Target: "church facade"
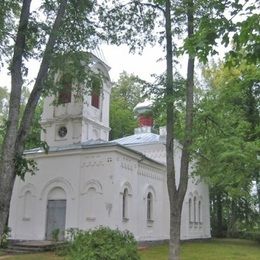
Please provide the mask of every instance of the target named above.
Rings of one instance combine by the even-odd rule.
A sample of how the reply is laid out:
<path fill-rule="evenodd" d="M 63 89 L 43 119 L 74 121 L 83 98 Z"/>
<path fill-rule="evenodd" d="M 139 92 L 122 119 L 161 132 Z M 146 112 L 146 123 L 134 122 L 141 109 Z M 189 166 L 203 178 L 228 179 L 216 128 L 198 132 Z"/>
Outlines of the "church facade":
<path fill-rule="evenodd" d="M 36 160 L 38 170 L 34 176 L 27 175 L 24 181 L 16 177 L 12 196 L 9 220 L 9 226 L 11 230 L 11 238 L 19 240 L 53 240 L 55 233 L 61 239 L 66 238 L 66 230 L 73 229 L 92 229 L 101 225 L 132 232 L 138 241 L 149 241 L 169 239 L 169 202 L 168 198 L 165 159 L 165 132 L 163 127 L 158 134 L 152 133 L 151 119 L 140 116 L 140 127 L 133 135 L 116 140 L 108 141 L 109 131 L 109 103 L 111 88 L 108 71 L 109 67 L 97 57 L 93 57 L 95 61 L 93 70 L 100 71 L 105 75 L 103 85 L 99 93 L 93 92 L 78 100 L 68 89 L 58 97 L 46 97 L 44 104 L 44 110 L 42 116 L 42 126 L 45 130 L 41 134 L 42 140 L 46 141 L 50 147 L 48 154 L 38 148 L 26 151 L 26 157 Z M 210 238 L 209 206 L 209 196 L 208 187 L 201 179 L 190 177 L 189 183 L 183 206 L 181 228 L 181 239 Z M 175 147 L 175 162 L 178 181 L 181 150 L 181 145 L 176 142 Z M 150 107 L 145 104 L 139 104 L 137 112 Z M 55 98 L 59 98 L 59 106 L 52 106 Z"/>

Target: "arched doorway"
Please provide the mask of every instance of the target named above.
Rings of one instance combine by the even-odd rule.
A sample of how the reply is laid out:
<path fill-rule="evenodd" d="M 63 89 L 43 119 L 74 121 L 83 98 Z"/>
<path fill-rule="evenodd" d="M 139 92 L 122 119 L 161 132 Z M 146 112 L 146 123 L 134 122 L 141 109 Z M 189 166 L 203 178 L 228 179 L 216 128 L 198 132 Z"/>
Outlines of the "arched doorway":
<path fill-rule="evenodd" d="M 65 233 L 66 213 L 66 194 L 65 192 L 62 188 L 58 187 L 54 187 L 49 193 L 47 199 L 47 208 L 46 229 L 46 239 L 49 240 L 64 240 Z"/>

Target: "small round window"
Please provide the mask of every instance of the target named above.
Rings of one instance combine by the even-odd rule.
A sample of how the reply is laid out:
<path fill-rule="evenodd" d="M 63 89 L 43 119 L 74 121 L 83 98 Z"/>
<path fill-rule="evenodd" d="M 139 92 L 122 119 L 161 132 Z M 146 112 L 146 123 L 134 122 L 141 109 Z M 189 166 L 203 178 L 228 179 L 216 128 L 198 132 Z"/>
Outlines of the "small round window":
<path fill-rule="evenodd" d="M 59 128 L 58 133 L 59 137 L 63 138 L 64 137 L 66 136 L 67 132 L 67 128 L 64 126 L 63 126 Z"/>

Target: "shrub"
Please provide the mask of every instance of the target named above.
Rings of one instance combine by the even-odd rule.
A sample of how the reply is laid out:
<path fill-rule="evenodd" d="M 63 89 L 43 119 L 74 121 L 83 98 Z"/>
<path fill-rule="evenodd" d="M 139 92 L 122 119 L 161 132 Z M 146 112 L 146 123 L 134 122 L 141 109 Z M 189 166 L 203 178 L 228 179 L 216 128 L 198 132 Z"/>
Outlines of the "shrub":
<path fill-rule="evenodd" d="M 260 232 L 245 232 L 244 234 L 244 238 L 247 239 L 256 241 L 260 243 Z"/>
<path fill-rule="evenodd" d="M 58 242 L 59 239 L 60 229 L 56 228 L 58 229 L 55 229 L 51 232 L 52 240 L 56 242 Z"/>
<path fill-rule="evenodd" d="M 139 260 L 140 258 L 137 251 L 137 243 L 131 233 L 127 231 L 112 230 L 106 227 L 100 227 L 94 230 L 84 231 L 78 231 L 74 232 L 68 250 L 68 259 L 79 260 Z"/>
<path fill-rule="evenodd" d="M 4 232 L 2 236 L 0 236 L 0 248 L 6 248 L 8 246 L 9 240 L 8 240 L 10 235 L 11 229 L 9 227 L 5 226 Z"/>

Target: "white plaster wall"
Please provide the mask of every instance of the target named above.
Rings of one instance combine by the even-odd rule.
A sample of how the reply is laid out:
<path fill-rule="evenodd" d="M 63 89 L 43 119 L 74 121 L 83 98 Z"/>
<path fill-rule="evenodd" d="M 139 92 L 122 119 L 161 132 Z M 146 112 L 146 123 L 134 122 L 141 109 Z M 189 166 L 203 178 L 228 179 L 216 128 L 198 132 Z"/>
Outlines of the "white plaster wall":
<path fill-rule="evenodd" d="M 75 143 L 79 143 L 81 141 L 82 125 L 82 118 L 83 102 L 75 99 L 72 93 L 72 102 L 56 106 L 53 106 L 54 96 L 48 97 L 44 100 L 44 104 L 41 124 L 43 129 L 45 129 L 41 131 L 41 140 L 46 141 L 49 146 L 59 146 L 71 144 Z M 66 126 L 68 130 L 67 134 L 64 138 L 60 138 L 58 134 L 58 129 L 62 126 Z"/>
<path fill-rule="evenodd" d="M 41 240 L 45 238 L 47 197 L 50 190 L 56 187 L 60 187 L 65 191 L 67 200 L 66 223 L 66 229 L 72 228 L 87 229 L 96 227 L 100 225 L 132 231 L 137 240 L 160 240 L 169 238 L 169 205 L 166 181 L 166 174 L 165 167 L 145 159 L 139 155 L 121 148 L 104 148 L 77 150 L 55 153 L 36 155 L 31 156 L 37 161 L 39 170 L 35 176 L 27 176 L 24 182 L 17 178 L 15 184 L 11 204 L 9 224 L 12 231 L 12 239 L 36 239 Z M 197 185 L 189 180 L 188 190 L 184 204 L 182 218 L 181 238 L 184 239 L 209 237 L 209 207 L 207 186 L 202 183 Z M 203 198 L 203 205 L 202 226 L 198 228 L 190 227 L 188 217 L 188 204 L 189 194 L 197 191 Z M 154 194 L 153 215 L 153 223 L 147 223 L 146 215 L 147 203 L 146 197 L 149 190 Z M 128 220 L 124 221 L 122 217 L 122 193 L 124 187 L 129 187 Z M 88 202 L 88 188 L 96 188 L 94 211 L 89 215 Z M 31 202 L 31 207 L 28 212 L 31 216 L 24 218 L 24 196 L 27 190 L 32 193 Z"/>
<path fill-rule="evenodd" d="M 93 149 L 91 151 L 58 153 L 54 154 L 34 156 L 40 170 L 33 176 L 27 176 L 24 182 L 17 178 L 15 184 L 11 204 L 9 225 L 12 231 L 12 238 L 17 239 L 24 239 L 28 240 L 32 239 L 41 240 L 45 239 L 47 197 L 52 188 L 59 187 L 65 191 L 67 200 L 66 217 L 66 229 L 72 228 L 87 229 L 101 225 L 124 230 L 129 230 L 134 233 L 136 238 L 142 240 L 150 240 L 163 239 L 167 238 L 167 234 L 164 233 L 167 228 L 163 227 L 167 221 L 162 221 L 160 214 L 165 212 L 163 200 L 165 190 L 162 169 L 157 169 L 152 165 L 142 163 L 138 163 L 140 156 L 130 156 L 126 153 L 110 152 L 97 152 Z M 146 216 L 146 200 L 145 195 L 146 189 L 149 185 L 153 187 L 156 192 L 156 197 L 154 203 L 154 222 L 152 227 L 147 227 Z M 122 191 L 125 184 L 131 186 L 128 207 L 128 221 L 123 221 L 122 216 Z M 86 202 L 87 196 L 87 191 L 89 187 L 95 187 L 97 192 L 95 203 L 95 213 L 89 216 Z M 23 199 L 24 195 L 28 190 L 32 193 L 31 208 L 32 215 L 28 218 L 24 219 Z M 145 169 L 146 174 L 153 176 L 152 179 L 140 174 L 140 166 Z"/>
<path fill-rule="evenodd" d="M 136 204 L 138 214 L 137 229 L 138 231 L 136 235 L 137 239 L 140 241 L 164 240 L 169 238 L 169 215 L 167 200 L 165 202 L 165 191 L 168 192 L 165 188 L 166 180 L 166 172 L 152 167 L 153 166 L 146 162 L 140 162 L 138 166 L 138 194 L 139 200 Z M 147 195 L 150 191 L 153 195 L 153 199 L 152 222 L 147 220 Z"/>
<path fill-rule="evenodd" d="M 186 240 L 184 239 L 207 238 L 211 237 L 210 230 L 209 195 L 208 186 L 205 182 L 198 181 L 198 177 L 190 177 L 188 182 L 188 186 L 185 198 L 184 198 L 182 214 L 181 231 L 181 239 Z M 166 152 L 164 143 L 157 143 L 145 144 L 131 145 L 127 145 L 131 148 L 144 154 L 148 157 L 152 159 L 165 164 L 166 162 Z M 202 199 L 202 218 L 203 220 L 201 225 L 190 225 L 189 220 L 189 208 L 188 201 L 189 199 L 188 194 L 193 194 L 196 192 Z M 174 158 L 176 174 L 176 182 L 178 186 L 179 181 L 180 171 L 181 153 L 181 149 L 179 143 L 175 141 L 175 151 Z M 169 202 L 167 190 L 167 186 L 165 186 L 164 201 L 166 202 L 165 209 L 169 215 Z M 190 174 L 194 166 L 192 163 L 189 170 Z"/>
<path fill-rule="evenodd" d="M 119 228 L 121 230 L 130 230 L 136 236 L 137 229 L 136 225 L 137 221 L 137 215 L 136 204 L 138 200 L 138 190 L 137 167 L 137 160 L 128 156 L 124 154 L 120 154 L 116 153 L 115 156 L 115 175 L 114 180 L 113 205 L 113 216 L 112 214 L 113 225 L 115 228 Z M 127 217 L 124 221 L 122 214 L 123 208 L 123 195 L 124 187 L 128 189 Z"/>
<path fill-rule="evenodd" d="M 90 154 L 81 155 L 80 183 L 79 208 L 78 215 L 79 223 L 78 228 L 83 229 L 90 229 L 101 225 L 105 226 L 109 226 L 114 223 L 112 223 L 110 218 L 113 210 L 114 210 L 114 204 L 111 209 L 108 205 L 113 203 L 113 197 L 112 199 L 114 188 L 113 190 L 114 182 L 114 167 L 113 162 L 114 158 L 110 154 L 106 153 L 96 153 L 94 152 Z M 91 187 L 96 188 L 96 195 L 94 211 L 93 213 L 88 212 L 88 208 L 86 202 L 88 198 L 87 190 Z"/>
<path fill-rule="evenodd" d="M 24 182 L 17 178 L 16 179 L 11 202 L 9 225 L 11 229 L 12 238 L 30 240 L 32 239 L 41 240 L 45 239 L 47 201 L 47 197 L 52 188 L 59 187 L 65 190 L 67 203 L 66 208 L 66 229 L 72 227 L 78 226 L 77 219 L 78 198 L 79 184 L 79 175 L 80 157 L 72 155 L 56 156 L 47 155 L 42 157 L 36 158 L 39 170 L 34 176 L 27 175 Z M 30 219 L 23 219 L 23 195 L 26 190 L 32 190 L 34 195 L 31 205 L 31 211 L 32 213 Z"/>

